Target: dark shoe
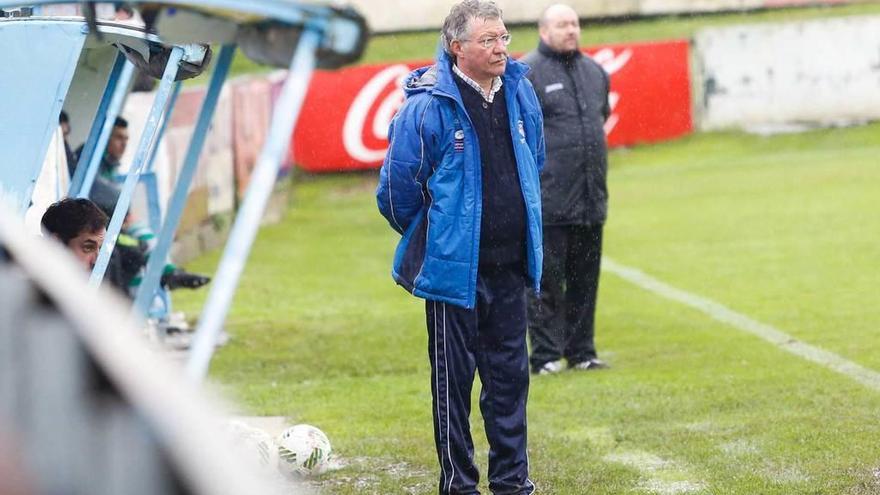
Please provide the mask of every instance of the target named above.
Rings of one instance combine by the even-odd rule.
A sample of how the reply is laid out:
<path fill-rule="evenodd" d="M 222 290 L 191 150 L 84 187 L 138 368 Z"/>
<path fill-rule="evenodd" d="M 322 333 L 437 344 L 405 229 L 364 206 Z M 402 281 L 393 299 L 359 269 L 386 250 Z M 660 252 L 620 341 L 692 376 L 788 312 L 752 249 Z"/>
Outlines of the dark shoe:
<path fill-rule="evenodd" d="M 561 360 L 545 362 L 543 365 L 537 368 L 533 368 L 532 373 L 538 375 L 547 375 L 556 374 L 564 371 L 564 367 Z"/>
<path fill-rule="evenodd" d="M 593 358 L 578 363 L 574 363 L 569 366 L 571 369 L 581 371 L 591 371 L 604 369 L 608 369 L 610 366 L 603 361 L 597 358 Z"/>
<path fill-rule="evenodd" d="M 181 269 L 175 269 L 173 272 L 163 275 L 161 279 L 162 286 L 169 290 L 174 290 L 180 288 L 198 289 L 210 282 L 211 278 L 206 276 L 187 272 Z"/>

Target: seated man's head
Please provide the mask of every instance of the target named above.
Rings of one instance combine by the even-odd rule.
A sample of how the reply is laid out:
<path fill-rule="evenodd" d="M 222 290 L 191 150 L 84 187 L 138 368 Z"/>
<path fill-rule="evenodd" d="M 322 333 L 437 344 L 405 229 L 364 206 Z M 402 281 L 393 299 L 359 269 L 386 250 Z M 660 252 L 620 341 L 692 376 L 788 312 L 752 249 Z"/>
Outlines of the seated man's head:
<path fill-rule="evenodd" d="M 99 250 L 105 236 L 108 217 L 97 205 L 88 199 L 80 198 L 66 198 L 51 205 L 44 214 L 41 221 L 44 232 L 53 236 L 69 248 L 76 258 L 87 268 L 91 270 L 96 262 Z"/>
<path fill-rule="evenodd" d="M 106 152 L 110 160 L 114 162 L 119 162 L 122 158 L 126 149 L 129 137 L 128 130 L 128 122 L 121 117 L 117 117 L 114 123 L 110 137 L 106 148 Z"/>

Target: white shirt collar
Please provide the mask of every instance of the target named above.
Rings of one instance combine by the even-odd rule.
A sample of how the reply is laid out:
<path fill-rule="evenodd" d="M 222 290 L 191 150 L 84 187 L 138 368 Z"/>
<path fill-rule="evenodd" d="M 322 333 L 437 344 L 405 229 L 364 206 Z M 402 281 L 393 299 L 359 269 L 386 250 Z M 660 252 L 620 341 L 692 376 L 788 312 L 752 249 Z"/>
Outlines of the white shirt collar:
<path fill-rule="evenodd" d="M 503 83 L 501 76 L 495 76 L 492 81 L 492 86 L 489 92 L 487 94 L 478 83 L 466 75 L 454 64 L 452 66 L 454 73 L 464 80 L 467 84 L 475 89 L 488 103 L 492 103 L 495 95 L 501 87 Z"/>

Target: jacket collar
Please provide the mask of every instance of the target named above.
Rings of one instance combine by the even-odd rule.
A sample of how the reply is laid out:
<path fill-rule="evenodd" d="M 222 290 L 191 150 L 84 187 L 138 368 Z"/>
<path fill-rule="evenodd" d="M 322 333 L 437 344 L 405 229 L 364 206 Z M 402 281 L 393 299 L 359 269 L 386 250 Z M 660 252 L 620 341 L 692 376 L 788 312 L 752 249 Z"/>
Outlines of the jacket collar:
<path fill-rule="evenodd" d="M 407 96 L 424 91 L 447 95 L 461 102 L 461 97 L 453 78 L 452 61 L 443 48 L 439 45 L 434 66 L 417 69 L 411 73 L 404 83 L 404 89 Z M 527 65 L 509 57 L 502 78 L 505 91 L 511 94 L 515 94 L 520 81 L 530 69 Z"/>
<path fill-rule="evenodd" d="M 488 93 L 484 91 L 481 86 L 462 71 L 457 65 L 453 64 L 452 66 L 452 70 L 454 74 L 479 93 L 485 101 L 491 103 L 494 99 L 495 94 L 500 90 L 503 84 L 503 80 L 500 76 L 493 77 L 491 87 Z"/>
<path fill-rule="evenodd" d="M 579 50 L 575 50 L 570 52 L 556 52 L 541 40 L 539 41 L 538 52 L 547 57 L 566 62 L 570 62 L 585 55 Z"/>

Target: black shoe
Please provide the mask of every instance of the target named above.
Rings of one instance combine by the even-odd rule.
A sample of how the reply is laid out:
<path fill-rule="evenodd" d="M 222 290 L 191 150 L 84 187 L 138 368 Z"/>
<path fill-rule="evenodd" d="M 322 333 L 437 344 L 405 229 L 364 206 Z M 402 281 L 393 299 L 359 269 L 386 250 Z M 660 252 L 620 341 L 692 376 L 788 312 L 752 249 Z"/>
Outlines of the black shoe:
<path fill-rule="evenodd" d="M 610 366 L 603 361 L 597 358 L 592 358 L 587 360 L 576 363 L 570 364 L 569 367 L 574 370 L 583 371 L 591 371 L 604 369 L 608 369 Z"/>
<path fill-rule="evenodd" d="M 173 272 L 163 275 L 161 279 L 162 286 L 169 290 L 173 290 L 181 288 L 197 289 L 209 283 L 211 278 L 206 276 L 187 272 L 181 269 L 175 269 Z"/>

